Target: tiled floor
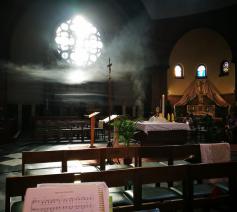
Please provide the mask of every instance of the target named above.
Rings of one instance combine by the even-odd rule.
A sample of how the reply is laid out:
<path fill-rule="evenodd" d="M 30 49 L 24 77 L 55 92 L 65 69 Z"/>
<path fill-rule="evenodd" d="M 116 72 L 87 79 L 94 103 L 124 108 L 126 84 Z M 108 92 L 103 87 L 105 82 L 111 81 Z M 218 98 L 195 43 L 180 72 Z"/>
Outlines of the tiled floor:
<path fill-rule="evenodd" d="M 22 139 L 19 141 L 17 141 L 13 143 L 0 145 L 0 212 L 4 212 L 5 204 L 5 180 L 7 176 L 21 176 L 21 168 L 22 156 L 21 152 L 24 151 L 37 151 L 50 150 L 69 149 L 84 148 L 89 146 L 89 143 L 85 143 L 81 144 L 77 142 L 73 143 L 66 142 L 62 143 L 57 143 L 53 142 L 45 144 L 46 143 L 35 143 L 31 141 Z M 106 144 L 104 143 L 97 143 L 99 144 L 95 144 L 95 146 L 106 146 Z"/>

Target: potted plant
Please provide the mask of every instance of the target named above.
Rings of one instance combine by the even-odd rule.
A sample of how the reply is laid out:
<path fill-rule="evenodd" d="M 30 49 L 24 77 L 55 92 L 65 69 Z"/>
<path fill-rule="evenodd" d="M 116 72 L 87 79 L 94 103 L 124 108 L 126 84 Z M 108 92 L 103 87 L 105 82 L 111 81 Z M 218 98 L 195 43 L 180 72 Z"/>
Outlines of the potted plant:
<path fill-rule="evenodd" d="M 136 129 L 135 122 L 126 118 L 122 118 L 114 121 L 114 126 L 116 129 L 118 133 L 118 138 L 119 142 L 125 143 L 124 144 L 125 146 L 129 146 L 132 138 Z"/>
<path fill-rule="evenodd" d="M 121 118 L 114 121 L 114 125 L 115 131 L 117 135 L 114 136 L 117 137 L 119 142 L 124 144 L 125 147 L 128 147 L 133 136 L 136 128 L 136 124 L 133 121 L 126 118 Z M 132 162 L 132 158 L 127 157 L 125 158 L 124 159 L 124 164 L 131 164 Z"/>

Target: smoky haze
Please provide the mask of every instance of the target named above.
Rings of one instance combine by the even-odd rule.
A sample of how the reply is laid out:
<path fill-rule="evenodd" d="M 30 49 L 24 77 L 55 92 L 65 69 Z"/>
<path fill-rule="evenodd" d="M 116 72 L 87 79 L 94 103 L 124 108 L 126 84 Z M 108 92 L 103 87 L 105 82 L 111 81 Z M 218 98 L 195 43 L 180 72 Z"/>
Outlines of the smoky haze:
<path fill-rule="evenodd" d="M 112 69 L 112 78 L 115 80 L 122 78 L 128 73 L 132 73 L 137 74 L 145 67 L 144 48 L 143 46 L 146 41 L 145 40 L 144 34 L 147 25 L 144 17 L 138 17 L 130 22 L 122 29 L 118 35 L 114 35 L 112 40 L 109 42 L 103 42 L 104 46 L 102 55 L 98 59 L 95 64 L 85 68 L 75 66 L 61 62 L 57 62 L 56 64 L 51 61 L 52 63 L 46 66 L 39 64 L 27 65 L 20 65 L 12 63 L 8 63 L 3 65 L 7 70 L 10 73 L 14 74 L 15 77 L 20 77 L 21 81 L 22 80 L 50 81 L 66 84 L 78 84 L 93 81 L 102 81 L 107 80 L 108 72 L 107 64 L 110 57 L 113 64 Z M 74 76 L 74 80 L 70 80 L 70 75 Z M 54 45 L 48 44 L 52 48 L 56 46 Z M 55 49 L 50 50 L 55 52 Z"/>
<path fill-rule="evenodd" d="M 12 63 L 2 64 L 2 66 L 8 73 L 11 77 L 10 78 L 16 81 L 18 80 L 22 82 L 49 82 L 65 84 L 67 85 L 74 84 L 78 85 L 91 82 L 106 82 L 108 79 L 108 69 L 107 64 L 110 57 L 112 64 L 112 71 L 111 75 L 112 81 L 120 80 L 131 84 L 133 94 L 133 104 L 140 105 L 142 104 L 144 97 L 144 86 L 140 75 L 145 66 L 144 43 L 146 43 L 144 34 L 147 26 L 146 21 L 143 17 L 138 17 L 130 22 L 122 29 L 118 35 L 113 36 L 113 39 L 109 42 L 104 42 L 103 52 L 99 59 L 92 65 L 87 68 L 82 68 L 59 62 L 50 64 L 46 66 L 38 64 L 36 65 L 19 65 Z M 149 54 L 147 50 L 145 54 Z M 114 95 L 117 95 L 116 90 Z"/>

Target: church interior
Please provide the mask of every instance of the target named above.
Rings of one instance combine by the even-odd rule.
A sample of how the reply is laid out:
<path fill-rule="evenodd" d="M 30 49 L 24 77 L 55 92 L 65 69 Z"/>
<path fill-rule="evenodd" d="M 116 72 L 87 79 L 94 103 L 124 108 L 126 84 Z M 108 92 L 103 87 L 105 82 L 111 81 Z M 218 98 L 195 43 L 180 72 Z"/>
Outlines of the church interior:
<path fill-rule="evenodd" d="M 47 0 L 11 0 L 2 2 L 0 9 L 2 20 L 2 28 L 0 37 L 0 212 L 21 211 L 100 211 L 92 203 L 78 206 L 73 196 L 68 202 L 62 201 L 57 206 L 53 203 L 38 195 L 38 202 L 26 203 L 28 188 L 36 188 L 31 192 L 38 192 L 37 184 L 46 183 L 60 183 L 66 188 L 65 183 L 75 184 L 80 183 L 103 181 L 108 188 L 108 200 L 101 211 L 108 211 L 107 206 L 110 196 L 110 211 L 183 211 L 187 212 L 198 211 L 224 212 L 237 210 L 234 202 L 237 196 L 237 79 L 236 69 L 237 57 L 237 0 L 231 0 L 194 0 L 165 0 Z M 226 179 L 222 182 L 212 182 L 213 178 Z"/>

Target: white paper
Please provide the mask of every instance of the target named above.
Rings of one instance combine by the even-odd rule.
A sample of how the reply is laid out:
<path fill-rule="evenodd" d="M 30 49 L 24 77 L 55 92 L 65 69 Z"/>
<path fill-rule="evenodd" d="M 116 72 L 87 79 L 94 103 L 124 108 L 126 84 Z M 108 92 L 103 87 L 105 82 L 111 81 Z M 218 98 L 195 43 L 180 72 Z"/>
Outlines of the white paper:
<path fill-rule="evenodd" d="M 109 212 L 109 193 L 108 188 L 105 183 L 101 182 L 97 182 L 93 183 L 67 184 L 43 184 L 36 188 L 28 188 L 26 194 L 24 203 L 23 212 L 101 212 Z"/>

